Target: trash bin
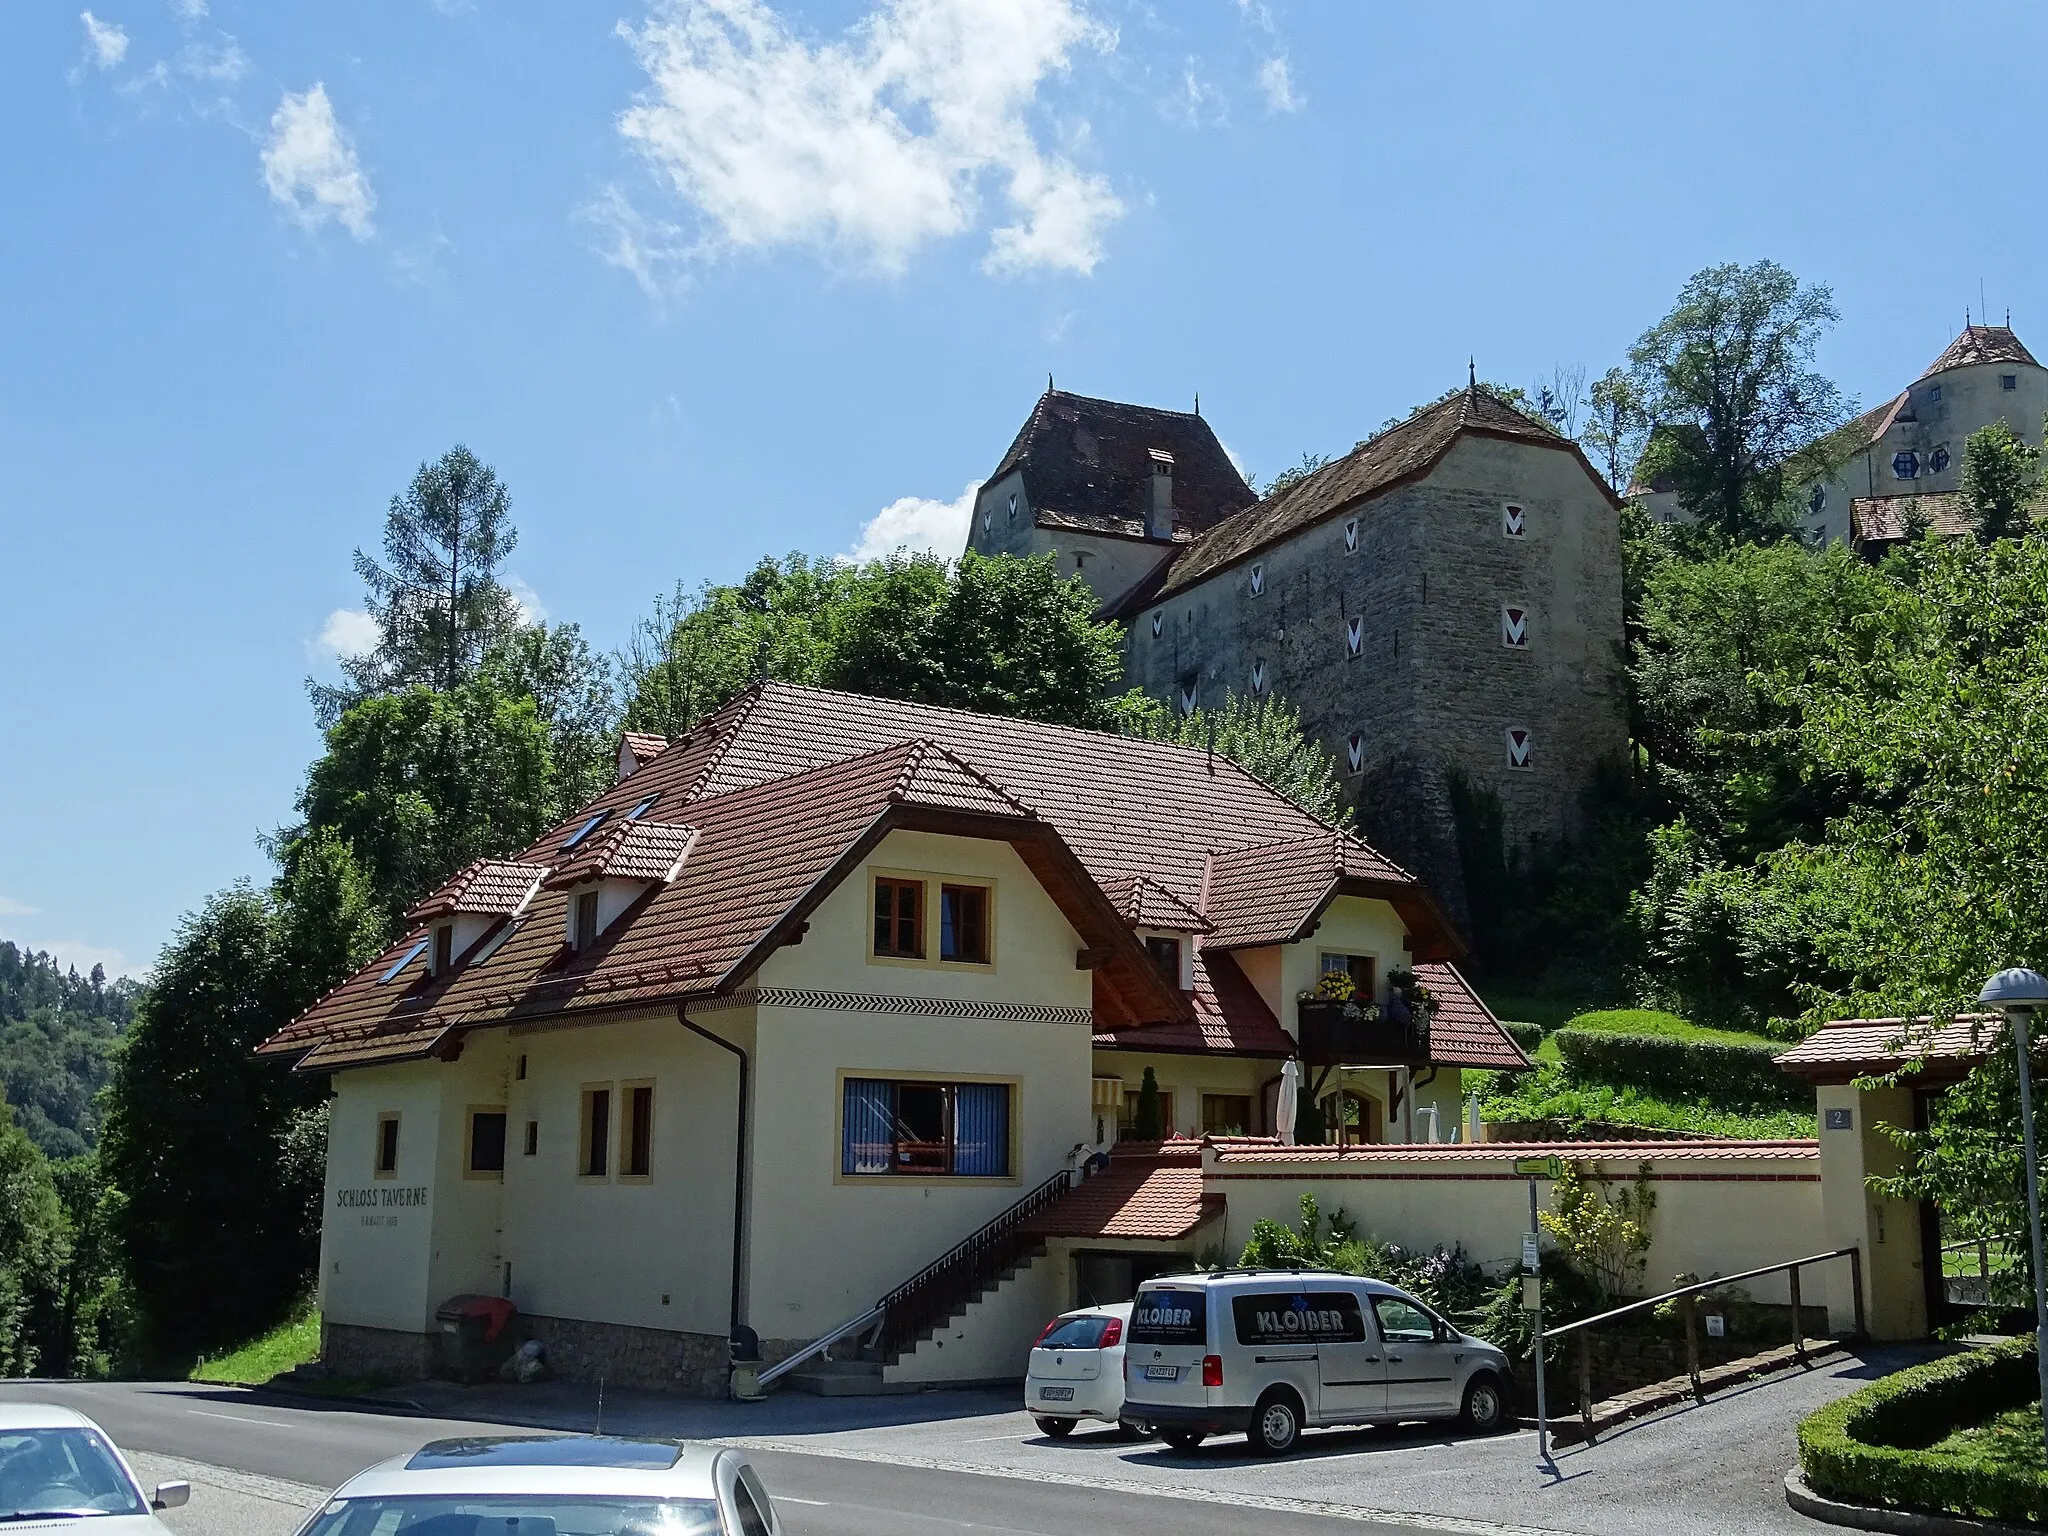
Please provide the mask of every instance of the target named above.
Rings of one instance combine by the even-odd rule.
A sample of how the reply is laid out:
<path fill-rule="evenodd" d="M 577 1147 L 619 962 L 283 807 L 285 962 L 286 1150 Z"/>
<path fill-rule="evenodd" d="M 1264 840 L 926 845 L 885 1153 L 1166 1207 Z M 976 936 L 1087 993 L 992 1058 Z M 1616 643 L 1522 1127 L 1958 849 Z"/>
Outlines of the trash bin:
<path fill-rule="evenodd" d="M 747 1325 L 738 1325 L 728 1337 L 732 1372 L 731 1397 L 740 1401 L 758 1401 L 766 1395 L 759 1382 L 762 1365 L 758 1334 Z"/>
<path fill-rule="evenodd" d="M 512 1352 L 517 1342 L 512 1325 L 517 1311 L 510 1299 L 465 1293 L 449 1299 L 437 1311 L 442 1363 L 450 1378 L 462 1382 L 489 1379 Z"/>

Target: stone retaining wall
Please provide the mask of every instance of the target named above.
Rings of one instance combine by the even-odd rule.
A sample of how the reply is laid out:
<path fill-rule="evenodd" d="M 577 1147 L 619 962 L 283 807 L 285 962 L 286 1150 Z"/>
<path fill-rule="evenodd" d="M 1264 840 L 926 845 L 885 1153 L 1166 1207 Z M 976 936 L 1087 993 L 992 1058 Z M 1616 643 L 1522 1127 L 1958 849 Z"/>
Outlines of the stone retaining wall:
<path fill-rule="evenodd" d="M 321 1360 L 331 1375 L 342 1380 L 393 1383 L 416 1381 L 432 1374 L 438 1359 L 438 1342 L 432 1334 L 323 1322 Z"/>

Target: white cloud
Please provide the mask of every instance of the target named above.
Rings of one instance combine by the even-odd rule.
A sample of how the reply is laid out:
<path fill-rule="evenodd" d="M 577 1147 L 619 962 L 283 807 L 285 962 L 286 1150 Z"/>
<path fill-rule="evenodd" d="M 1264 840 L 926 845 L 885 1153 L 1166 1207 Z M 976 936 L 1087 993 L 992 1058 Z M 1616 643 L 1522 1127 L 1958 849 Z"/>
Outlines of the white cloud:
<path fill-rule="evenodd" d="M 1299 110 L 1305 103 L 1305 98 L 1298 92 L 1293 81 L 1289 61 L 1285 55 L 1276 55 L 1265 60 L 1259 67 L 1257 81 L 1265 97 L 1268 110 L 1274 113 L 1291 113 Z"/>
<path fill-rule="evenodd" d="M 55 940 L 24 945 L 24 947 L 48 952 L 60 969 L 75 968 L 81 976 L 89 976 L 94 963 L 103 965 L 109 979 L 132 973 L 133 969 L 124 953 L 117 949 L 71 940 Z"/>
<path fill-rule="evenodd" d="M 340 129 L 322 82 L 302 94 L 285 93 L 271 121 L 271 131 L 261 156 L 265 184 L 274 200 L 289 210 L 297 223 L 310 232 L 331 219 L 340 222 L 357 240 L 367 240 L 374 231 L 370 216 L 375 206 L 375 197 L 352 146 Z"/>
<path fill-rule="evenodd" d="M 119 65 L 127 53 L 130 39 L 126 30 L 117 24 L 99 21 L 89 9 L 80 13 L 93 62 L 102 70 L 109 70 Z"/>
<path fill-rule="evenodd" d="M 381 629 L 373 616 L 363 610 L 335 609 L 328 617 L 317 640 L 318 651 L 331 658 L 340 659 L 364 655 L 376 649 L 381 637 Z"/>
<path fill-rule="evenodd" d="M 171 10 L 182 20 L 190 22 L 205 18 L 209 11 L 208 0 L 169 0 Z"/>
<path fill-rule="evenodd" d="M 975 497 L 983 482 L 971 481 L 956 500 L 950 501 L 905 496 L 887 505 L 864 525 L 850 557 L 854 562 L 886 558 L 900 549 L 913 553 L 931 552 L 948 559 L 958 556 L 966 544 Z"/>
<path fill-rule="evenodd" d="M 26 904 L 0 894 L 0 918 L 32 915 L 37 909 Z"/>
<path fill-rule="evenodd" d="M 521 623 L 530 626 L 543 622 L 548 616 L 548 611 L 535 590 L 522 579 L 516 576 L 508 576 L 504 584 L 514 603 Z"/>
<path fill-rule="evenodd" d="M 1046 77 L 1065 69 L 1076 48 L 1112 49 L 1115 35 L 1084 13 L 1081 0 L 883 0 L 840 41 L 810 44 L 762 0 L 655 0 L 645 22 L 620 27 L 651 85 L 619 119 L 619 130 L 655 174 L 703 217 L 698 254 L 796 245 L 841 254 L 885 272 L 900 272 L 923 245 L 976 227 L 983 181 L 999 182 L 1012 219 L 994 230 L 987 267 L 1000 273 L 1040 267 L 1087 273 L 1102 259 L 1104 233 L 1123 208 L 1106 180 L 1041 147 L 1025 117 Z M 628 242 L 610 260 L 642 276 L 646 243 Z"/>
<path fill-rule="evenodd" d="M 679 226 L 641 214 L 617 186 L 607 186 L 595 200 L 578 211 L 578 218 L 594 227 L 600 235 L 597 254 L 608 263 L 630 273 L 650 297 L 663 298 L 680 283 L 682 265 L 688 254 L 686 237 Z"/>
<path fill-rule="evenodd" d="M 247 57 L 233 38 L 229 36 L 219 47 L 211 48 L 196 43 L 179 50 L 178 67 L 188 78 L 225 84 L 237 81 L 247 74 L 250 66 Z"/>

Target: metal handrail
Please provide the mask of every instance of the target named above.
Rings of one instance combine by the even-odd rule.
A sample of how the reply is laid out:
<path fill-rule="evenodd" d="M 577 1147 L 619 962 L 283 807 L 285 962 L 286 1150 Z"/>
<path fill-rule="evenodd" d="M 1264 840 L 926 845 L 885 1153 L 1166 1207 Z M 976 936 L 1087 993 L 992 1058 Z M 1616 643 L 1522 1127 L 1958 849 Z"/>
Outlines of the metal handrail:
<path fill-rule="evenodd" d="M 765 1387 L 813 1357 L 823 1355 L 833 1345 L 854 1334 L 883 1316 L 883 1308 L 877 1306 L 843 1324 L 829 1333 L 813 1340 L 801 1350 L 761 1372 L 758 1379 L 759 1386 Z"/>
<path fill-rule="evenodd" d="M 1549 1341 L 1568 1333 L 1578 1332 L 1577 1369 L 1580 1414 L 1584 1439 L 1593 1441 L 1590 1329 L 1596 1325 L 1675 1301 L 1680 1302 L 1684 1325 L 1689 1383 L 1694 1401 L 1704 1403 L 1705 1393 L 1701 1380 L 1696 1326 L 1698 1297 L 1703 1293 L 1751 1279 L 1782 1272 L 1788 1273 L 1794 1357 L 1802 1366 L 1808 1363 L 1803 1323 L 1799 1272 L 1803 1267 L 1846 1257 L 1850 1263 L 1856 1336 L 1866 1334 L 1861 1251 L 1852 1246 L 1694 1283 L 1544 1331 L 1538 1342 L 1539 1356 Z M 1540 1384 L 1543 1360 L 1536 1361 Z"/>

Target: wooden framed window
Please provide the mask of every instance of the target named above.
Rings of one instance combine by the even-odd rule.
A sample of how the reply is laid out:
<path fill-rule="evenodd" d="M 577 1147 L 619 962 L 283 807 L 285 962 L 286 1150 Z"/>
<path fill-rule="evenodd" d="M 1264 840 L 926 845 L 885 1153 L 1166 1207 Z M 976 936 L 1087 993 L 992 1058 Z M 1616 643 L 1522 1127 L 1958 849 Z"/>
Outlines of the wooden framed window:
<path fill-rule="evenodd" d="M 885 958 L 922 959 L 924 955 L 924 881 L 878 876 L 874 883 L 874 911 L 873 954 Z"/>
<path fill-rule="evenodd" d="M 464 1171 L 465 1177 L 502 1179 L 505 1167 L 507 1116 L 503 1106 L 469 1106 Z"/>
<path fill-rule="evenodd" d="M 587 1086 L 582 1090 L 577 1157 L 577 1176 L 587 1179 L 604 1179 L 610 1176 L 610 1150 L 612 1090 L 609 1084 Z"/>
<path fill-rule="evenodd" d="M 1009 1177 L 1012 1171 L 1011 1133 L 1013 1088 L 1012 1084 L 847 1078 L 842 1083 L 842 1176 Z"/>
<path fill-rule="evenodd" d="M 598 933 L 598 893 L 596 888 L 576 893 L 573 899 L 571 915 L 571 946 L 581 951 L 593 943 Z"/>
<path fill-rule="evenodd" d="M 621 1083 L 621 1123 L 619 1176 L 621 1180 L 650 1178 L 654 1105 L 654 1083 L 645 1081 Z"/>
<path fill-rule="evenodd" d="M 1251 1133 L 1251 1098 L 1247 1095 L 1231 1095 L 1204 1093 L 1201 1097 L 1202 1130 L 1205 1135 L 1242 1135 Z"/>
<path fill-rule="evenodd" d="M 1362 1001 L 1373 1001 L 1376 997 L 1376 965 L 1373 957 L 1364 955 L 1322 952 L 1319 969 L 1322 974 L 1337 972 L 1348 974 L 1354 986 L 1354 993 Z"/>
<path fill-rule="evenodd" d="M 1129 1139 L 1135 1135 L 1138 1104 L 1141 1094 L 1139 1089 L 1125 1088 L 1119 1124 L 1119 1139 Z M 1158 1095 L 1160 1107 L 1162 1131 L 1170 1136 L 1177 1125 L 1174 1116 L 1174 1096 L 1171 1091 L 1161 1090 Z"/>
<path fill-rule="evenodd" d="M 1165 935 L 1152 935 L 1145 939 L 1145 948 L 1154 966 L 1169 985 L 1177 989 L 1182 987 L 1181 941 L 1177 937 Z"/>
<path fill-rule="evenodd" d="M 529 1120 L 525 1122 L 524 1132 L 523 1155 L 529 1157 L 537 1156 L 538 1144 L 538 1120 Z"/>
<path fill-rule="evenodd" d="M 452 922 L 435 926 L 433 933 L 432 956 L 431 967 L 434 975 L 444 975 L 452 968 L 454 928 Z"/>
<path fill-rule="evenodd" d="M 940 888 L 940 937 L 939 956 L 942 961 L 987 965 L 991 960 L 990 931 L 991 888 L 977 884 L 942 884 Z"/>
<path fill-rule="evenodd" d="M 374 1156 L 374 1177 L 391 1178 L 397 1174 L 401 1114 L 397 1112 L 385 1112 L 378 1115 Z"/>

